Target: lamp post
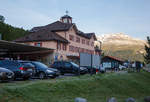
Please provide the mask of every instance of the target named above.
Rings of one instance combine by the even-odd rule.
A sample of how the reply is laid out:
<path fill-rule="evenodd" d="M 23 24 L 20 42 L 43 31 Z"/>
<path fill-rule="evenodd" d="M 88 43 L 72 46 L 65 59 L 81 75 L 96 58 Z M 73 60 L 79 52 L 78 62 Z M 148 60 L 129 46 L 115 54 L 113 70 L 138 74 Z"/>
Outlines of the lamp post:
<path fill-rule="evenodd" d="M 101 41 L 97 41 L 99 42 L 99 48 L 100 52 L 99 50 L 100 63 L 100 67 L 99 68 L 101 67 L 101 55 L 102 49 L 101 51 L 102 46 L 102 42 Z M 99 70 L 100 72 L 100 69 Z"/>
<path fill-rule="evenodd" d="M 102 43 L 101 41 L 97 41 L 99 42 L 100 51 L 101 51 Z"/>

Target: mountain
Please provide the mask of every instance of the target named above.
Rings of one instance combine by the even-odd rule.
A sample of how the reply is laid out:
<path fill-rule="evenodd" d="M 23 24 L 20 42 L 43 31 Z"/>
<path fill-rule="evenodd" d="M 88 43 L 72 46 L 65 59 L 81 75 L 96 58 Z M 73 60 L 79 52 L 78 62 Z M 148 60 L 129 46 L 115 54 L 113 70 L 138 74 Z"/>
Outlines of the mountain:
<path fill-rule="evenodd" d="M 130 36 L 123 33 L 116 33 L 114 34 L 106 34 L 101 36 L 97 36 L 97 39 L 102 42 L 102 49 L 105 55 L 108 55 L 120 58 L 124 60 L 128 60 L 135 61 L 135 60 L 144 61 L 143 55 L 145 52 L 144 47 L 146 43 L 146 41 L 130 37 Z M 99 43 L 97 42 L 94 44 L 99 45 Z"/>

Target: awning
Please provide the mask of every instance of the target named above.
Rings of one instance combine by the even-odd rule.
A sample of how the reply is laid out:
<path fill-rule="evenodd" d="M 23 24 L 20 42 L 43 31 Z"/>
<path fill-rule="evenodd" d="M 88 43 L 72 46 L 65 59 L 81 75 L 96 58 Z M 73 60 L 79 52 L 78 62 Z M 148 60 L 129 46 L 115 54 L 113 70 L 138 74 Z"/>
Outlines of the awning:
<path fill-rule="evenodd" d="M 25 44 L 18 43 L 9 41 L 0 40 L 0 54 L 9 53 L 13 53 L 14 54 L 18 53 L 22 54 L 29 53 L 44 52 L 52 51 L 55 49 L 53 49 L 42 47 L 33 46 Z"/>

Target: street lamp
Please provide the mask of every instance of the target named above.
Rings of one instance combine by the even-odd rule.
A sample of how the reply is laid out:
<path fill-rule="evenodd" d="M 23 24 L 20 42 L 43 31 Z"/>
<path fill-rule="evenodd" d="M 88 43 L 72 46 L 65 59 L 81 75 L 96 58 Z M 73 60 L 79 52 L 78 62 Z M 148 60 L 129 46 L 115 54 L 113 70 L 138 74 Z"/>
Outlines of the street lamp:
<path fill-rule="evenodd" d="M 99 42 L 99 51 L 100 49 L 99 54 L 100 56 L 102 49 L 101 51 L 102 47 L 102 42 L 101 41 L 97 41 Z"/>
<path fill-rule="evenodd" d="M 101 51 L 102 46 L 102 42 L 101 41 L 97 41 L 99 42 L 99 51 L 100 63 L 99 71 L 100 71 L 101 63 L 101 55 L 102 49 Z"/>
<path fill-rule="evenodd" d="M 100 51 L 101 51 L 102 43 L 101 41 L 97 41 L 99 42 Z"/>

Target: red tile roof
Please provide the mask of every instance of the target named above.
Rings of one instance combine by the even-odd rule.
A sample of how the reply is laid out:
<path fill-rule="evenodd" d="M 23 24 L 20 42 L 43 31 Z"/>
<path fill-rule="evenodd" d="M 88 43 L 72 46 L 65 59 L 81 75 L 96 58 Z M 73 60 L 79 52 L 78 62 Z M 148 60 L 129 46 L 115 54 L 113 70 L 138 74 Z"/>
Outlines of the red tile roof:
<path fill-rule="evenodd" d="M 122 62 L 124 61 L 116 57 L 110 56 L 105 56 L 103 57 L 108 57 L 115 60 Z"/>

